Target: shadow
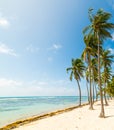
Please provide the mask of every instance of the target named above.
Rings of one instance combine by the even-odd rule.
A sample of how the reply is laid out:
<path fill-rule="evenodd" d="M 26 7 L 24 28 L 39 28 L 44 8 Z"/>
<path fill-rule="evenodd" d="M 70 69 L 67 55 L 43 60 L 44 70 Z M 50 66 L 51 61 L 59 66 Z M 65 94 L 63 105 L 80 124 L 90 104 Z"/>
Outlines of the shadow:
<path fill-rule="evenodd" d="M 93 106 L 100 106 L 102 104 L 96 104 Z"/>
<path fill-rule="evenodd" d="M 101 104 L 96 104 L 93 106 L 101 106 Z M 110 106 L 108 103 L 108 105 L 104 104 L 104 106 Z"/>
<path fill-rule="evenodd" d="M 114 115 L 109 115 L 111 116 L 105 116 L 105 118 L 107 118 L 114 117 Z"/>

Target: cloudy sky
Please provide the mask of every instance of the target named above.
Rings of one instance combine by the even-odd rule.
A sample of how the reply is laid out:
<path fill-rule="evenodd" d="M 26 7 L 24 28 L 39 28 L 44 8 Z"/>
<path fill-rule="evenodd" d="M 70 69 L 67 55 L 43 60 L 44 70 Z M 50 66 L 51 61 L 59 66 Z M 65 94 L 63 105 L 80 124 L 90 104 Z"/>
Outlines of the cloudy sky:
<path fill-rule="evenodd" d="M 97 9 L 101 8 L 114 14 L 114 0 L 87 0 L 86 2 L 83 0 L 0 0 L 0 96 L 29 96 L 52 95 L 78 95 L 77 86 L 76 81 L 70 82 L 69 80 L 69 76 L 66 72 L 67 67 L 71 66 L 71 59 L 80 57 L 81 53 L 84 48 L 82 30 L 85 26 L 89 24 L 88 15 L 88 8 L 93 7 L 97 12 Z M 114 32 L 112 32 L 113 39 L 107 41 L 104 45 L 105 49 L 110 49 L 113 54 L 114 52 Z M 85 82 L 84 80 L 80 83 L 81 85 L 83 95 L 86 95 Z M 113 17 L 111 21 L 114 21 L 114 15 Z"/>

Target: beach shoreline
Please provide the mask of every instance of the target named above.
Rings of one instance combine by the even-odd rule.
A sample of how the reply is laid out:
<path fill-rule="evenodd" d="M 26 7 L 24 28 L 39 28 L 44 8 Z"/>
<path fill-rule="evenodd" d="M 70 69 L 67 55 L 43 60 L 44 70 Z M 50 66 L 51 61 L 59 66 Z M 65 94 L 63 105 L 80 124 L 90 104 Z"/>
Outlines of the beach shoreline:
<path fill-rule="evenodd" d="M 105 113 L 106 117 L 104 118 L 99 118 L 100 111 L 101 105 L 100 106 L 100 101 L 95 102 L 94 106 L 94 110 L 89 110 L 89 107 L 88 103 L 83 104 L 82 106 L 76 106 L 65 109 L 60 110 L 42 115 L 35 118 L 30 118 L 20 122 L 16 122 L 11 125 L 10 123 L 10 125 L 0 129 L 1 130 L 12 130 L 10 129 L 19 130 L 113 130 L 114 128 L 114 122 L 113 124 L 114 118 L 114 99 L 108 101 L 109 105 L 110 106 L 104 106 L 105 108 Z"/>
<path fill-rule="evenodd" d="M 60 114 L 61 114 L 65 112 L 72 111 L 74 109 L 82 107 L 86 105 L 88 105 L 88 103 L 83 103 L 80 107 L 79 105 L 67 107 L 63 109 L 59 109 L 55 111 L 53 111 L 46 113 L 33 116 L 31 116 L 31 117 L 20 120 L 18 120 L 14 122 L 4 126 L 0 128 L 0 130 L 11 130 L 17 128 L 26 124 L 28 124 L 32 122 L 36 121 L 50 117 Z"/>

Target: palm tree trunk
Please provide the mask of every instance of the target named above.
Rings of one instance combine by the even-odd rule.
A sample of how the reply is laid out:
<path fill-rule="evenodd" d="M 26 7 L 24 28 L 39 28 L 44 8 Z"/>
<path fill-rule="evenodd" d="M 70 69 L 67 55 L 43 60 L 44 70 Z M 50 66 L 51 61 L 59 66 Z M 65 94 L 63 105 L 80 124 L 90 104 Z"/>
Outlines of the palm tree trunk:
<path fill-rule="evenodd" d="M 108 106 L 108 104 L 106 96 L 106 92 L 104 90 L 104 93 L 105 105 Z"/>
<path fill-rule="evenodd" d="M 98 99 L 97 90 L 96 85 L 95 83 L 95 87 L 96 97 L 96 102 Z"/>
<path fill-rule="evenodd" d="M 100 40 L 97 32 L 98 44 L 98 84 L 100 89 L 100 93 L 101 105 L 101 111 L 99 117 L 104 118 L 105 116 L 104 108 L 103 99 L 103 95 L 101 83 L 100 69 Z"/>
<path fill-rule="evenodd" d="M 81 90 L 80 85 L 78 79 L 77 82 L 79 90 L 79 106 L 81 106 Z"/>
<path fill-rule="evenodd" d="M 94 80 L 93 83 L 93 105 L 94 103 L 94 96 L 95 98 L 94 89 Z"/>
<path fill-rule="evenodd" d="M 88 83 L 86 80 L 86 86 L 87 90 L 88 102 L 89 103 L 90 103 L 89 94 Z"/>
<path fill-rule="evenodd" d="M 106 92 L 104 88 L 104 93 L 105 105 L 108 106 L 107 98 L 106 97 Z M 106 81 L 104 87 L 105 89 L 106 87 Z"/>
<path fill-rule="evenodd" d="M 89 72 L 90 76 L 89 74 L 90 82 L 90 99 L 89 97 L 90 101 L 90 105 L 89 109 L 92 110 L 93 110 L 92 95 L 92 86 L 91 82 L 92 84 L 91 77 L 91 64 L 90 66 L 91 62 L 90 64 L 91 59 L 90 61 L 91 58 L 89 58 Z"/>

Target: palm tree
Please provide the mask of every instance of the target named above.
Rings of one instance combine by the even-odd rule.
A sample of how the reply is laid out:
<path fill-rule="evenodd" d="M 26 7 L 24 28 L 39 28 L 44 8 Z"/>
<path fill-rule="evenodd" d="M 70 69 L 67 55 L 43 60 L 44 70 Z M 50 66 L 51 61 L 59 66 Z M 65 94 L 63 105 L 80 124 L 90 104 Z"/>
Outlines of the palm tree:
<path fill-rule="evenodd" d="M 91 60 L 91 64 L 92 76 L 93 90 L 93 104 L 94 102 L 94 96 L 95 98 L 94 91 L 95 85 L 97 74 L 98 69 L 97 68 L 97 63 L 96 58 L 94 58 Z"/>
<path fill-rule="evenodd" d="M 103 87 L 104 93 L 105 104 L 107 107 L 108 103 L 106 97 L 106 87 L 108 83 L 112 76 L 111 72 L 112 74 L 111 68 L 106 67 L 104 70 L 104 72 L 102 74 L 102 81 L 104 85 L 104 89 Z"/>
<path fill-rule="evenodd" d="M 111 81 L 108 82 L 106 89 L 106 91 L 111 98 L 113 96 L 114 98 L 114 77 L 113 75 Z"/>
<path fill-rule="evenodd" d="M 89 80 L 89 72 L 87 67 L 85 71 L 86 83 L 87 93 L 88 99 L 88 103 L 90 103 L 89 94 L 89 90 L 88 86 Z"/>
<path fill-rule="evenodd" d="M 82 76 L 83 78 L 83 73 L 85 69 L 85 68 L 84 64 L 81 59 L 72 59 L 72 66 L 66 69 L 68 71 L 66 72 L 71 71 L 70 76 L 70 80 L 72 81 L 73 76 L 74 78 L 77 82 L 79 90 L 79 106 L 81 106 L 81 88 L 79 82 L 81 79 Z"/>
<path fill-rule="evenodd" d="M 86 46 L 84 50 L 83 49 L 82 58 L 85 62 L 86 60 L 87 66 L 88 64 L 89 75 L 87 76 L 89 76 L 90 90 L 89 94 L 90 94 L 89 100 L 90 104 L 90 105 L 89 109 L 93 110 L 92 95 L 92 83 L 91 85 L 92 82 L 91 75 L 92 77 L 91 72 L 91 60 L 92 56 L 93 56 L 97 55 L 95 54 L 96 50 L 95 52 L 96 46 L 94 43 L 95 39 L 94 39 L 93 35 L 87 35 L 85 36 L 84 37 L 84 42 Z"/>
<path fill-rule="evenodd" d="M 85 29 L 83 31 L 84 35 L 85 33 L 92 34 L 96 37 L 94 38 L 97 38 L 97 43 L 96 43 L 98 46 L 98 83 L 100 90 L 101 106 L 101 111 L 99 117 L 103 117 L 104 119 L 105 115 L 103 101 L 103 96 L 101 82 L 100 66 L 100 44 L 104 42 L 103 41 L 107 38 L 112 38 L 112 37 L 109 31 L 112 29 L 114 29 L 114 24 L 107 21 L 111 18 L 111 14 L 107 12 L 106 13 L 103 9 L 99 9 L 96 14 L 93 14 L 93 9 L 89 9 L 89 19 L 91 23 L 89 26 L 85 27 Z"/>
<path fill-rule="evenodd" d="M 101 58 L 102 62 L 102 66 L 104 67 L 104 71 L 106 67 L 111 67 L 111 65 L 113 61 L 114 55 L 111 54 L 110 50 L 103 50 L 101 56 L 102 60 Z"/>
<path fill-rule="evenodd" d="M 102 55 L 102 65 L 104 69 L 102 76 L 103 76 L 104 84 L 104 95 L 105 101 L 105 105 L 108 105 L 108 103 L 106 99 L 106 93 L 105 88 L 106 90 L 106 85 L 111 76 L 111 68 L 110 70 L 111 66 L 111 65 L 113 61 L 114 55 L 113 56 L 109 50 L 103 50 Z"/>

